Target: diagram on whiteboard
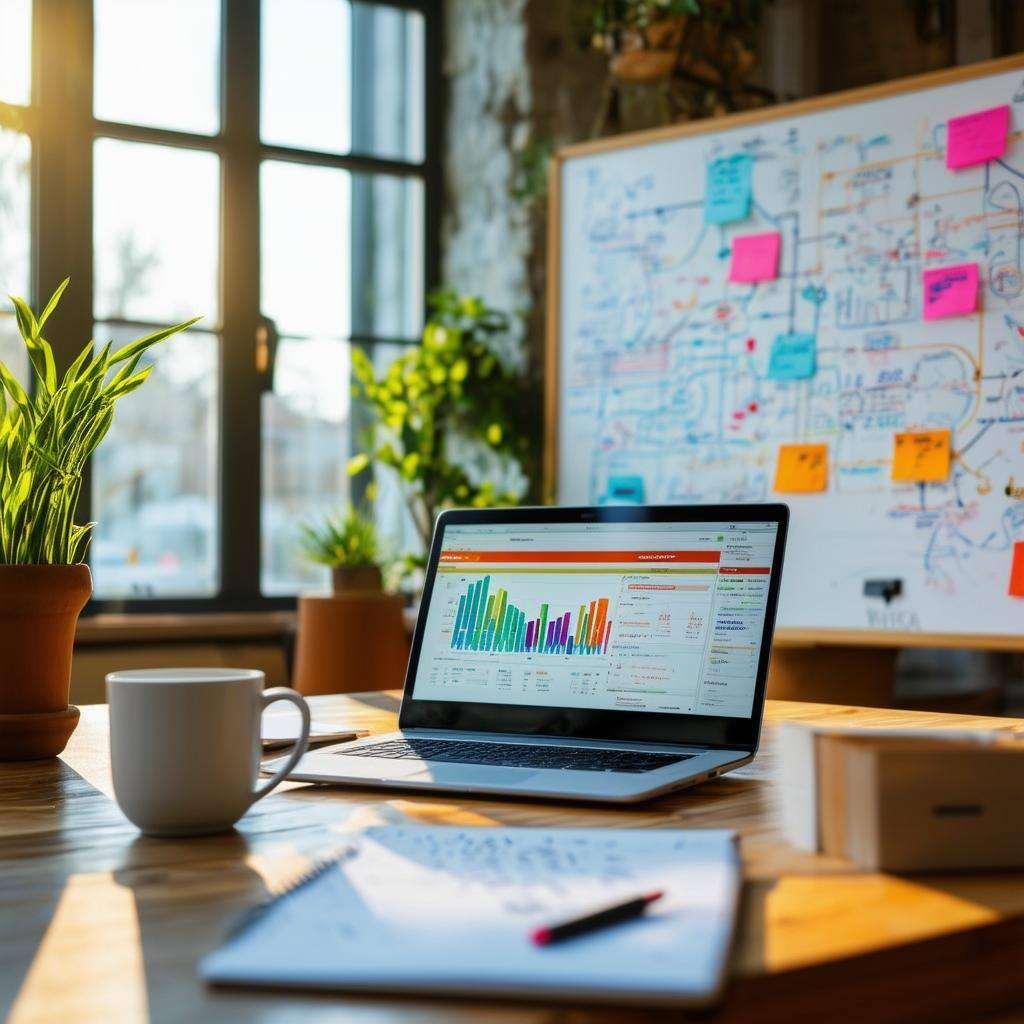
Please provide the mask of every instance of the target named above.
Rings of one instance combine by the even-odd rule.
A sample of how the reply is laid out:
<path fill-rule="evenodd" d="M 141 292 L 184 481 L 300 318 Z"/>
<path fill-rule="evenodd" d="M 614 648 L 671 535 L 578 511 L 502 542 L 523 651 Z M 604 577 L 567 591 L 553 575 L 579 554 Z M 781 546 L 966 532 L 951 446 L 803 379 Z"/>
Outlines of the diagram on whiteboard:
<path fill-rule="evenodd" d="M 1024 595 L 1015 596 L 1014 557 L 1024 558 L 1024 488 L 1024 74 L 1018 71 L 713 133 L 569 157 L 561 164 L 560 201 L 558 500 L 564 503 L 692 503 L 785 500 L 794 512 L 780 615 L 780 626 L 964 633 L 1020 633 L 1024 627 Z M 901 595 L 889 601 L 864 594 L 869 580 L 899 579 Z"/>

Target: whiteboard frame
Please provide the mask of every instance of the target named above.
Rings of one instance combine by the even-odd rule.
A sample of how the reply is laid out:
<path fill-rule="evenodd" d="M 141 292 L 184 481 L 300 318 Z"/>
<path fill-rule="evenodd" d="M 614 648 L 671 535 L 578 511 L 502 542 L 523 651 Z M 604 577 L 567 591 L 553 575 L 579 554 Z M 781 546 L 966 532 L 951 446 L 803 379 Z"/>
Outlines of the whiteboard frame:
<path fill-rule="evenodd" d="M 557 502 L 559 410 L 558 406 L 560 357 L 561 183 L 564 164 L 576 158 L 688 137 L 713 134 L 746 126 L 808 115 L 828 110 L 1024 69 L 1024 53 L 778 105 L 772 107 L 573 144 L 558 149 L 550 162 L 547 238 L 547 271 L 543 470 L 543 494 L 546 504 Z M 782 628 L 776 631 L 776 643 L 783 647 L 798 648 L 819 646 L 912 647 L 941 647 L 1024 652 L 1024 634 L 994 634 L 903 632 L 879 630 Z"/>

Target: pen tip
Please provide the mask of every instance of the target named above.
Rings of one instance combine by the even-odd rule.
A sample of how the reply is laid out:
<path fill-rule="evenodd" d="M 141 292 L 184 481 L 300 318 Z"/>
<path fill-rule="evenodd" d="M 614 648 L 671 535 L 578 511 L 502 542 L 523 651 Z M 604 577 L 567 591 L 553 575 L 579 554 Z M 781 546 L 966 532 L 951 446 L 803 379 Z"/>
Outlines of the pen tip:
<path fill-rule="evenodd" d="M 545 945 L 550 942 L 551 934 L 549 929 L 545 928 L 538 928 L 531 935 L 532 941 L 537 945 Z"/>
<path fill-rule="evenodd" d="M 659 890 L 648 893 L 644 898 L 647 903 L 655 902 L 660 899 L 664 896 L 664 892 Z"/>

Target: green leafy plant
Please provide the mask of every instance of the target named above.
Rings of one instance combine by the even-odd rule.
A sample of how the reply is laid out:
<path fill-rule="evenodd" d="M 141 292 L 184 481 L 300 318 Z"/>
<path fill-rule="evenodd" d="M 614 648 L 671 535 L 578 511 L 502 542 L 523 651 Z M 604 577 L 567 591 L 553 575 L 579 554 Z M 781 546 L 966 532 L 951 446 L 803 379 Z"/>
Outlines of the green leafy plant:
<path fill-rule="evenodd" d="M 91 340 L 59 380 L 52 348 L 41 333 L 70 281 L 63 280 L 37 319 L 25 300 L 11 296 L 18 325 L 36 379 L 31 395 L 21 386 L 7 366 L 0 362 L 0 564 L 73 564 L 84 559 L 93 524 L 76 525 L 74 517 L 86 463 L 112 425 L 115 401 L 143 385 L 153 366 L 138 368 L 146 350 L 197 322 L 198 318 L 149 334 L 113 352 L 109 342 L 97 353 Z"/>
<path fill-rule="evenodd" d="M 494 343 L 509 330 L 508 317 L 477 298 L 443 290 L 430 296 L 431 316 L 423 332 L 422 344 L 397 358 L 379 378 L 368 356 L 358 348 L 353 351 L 354 395 L 363 400 L 371 421 L 366 434 L 366 450 L 349 461 L 348 470 L 353 476 L 374 463 L 394 470 L 401 482 L 410 512 L 425 549 L 429 547 L 435 514 L 444 507 L 510 505 L 518 502 L 518 492 L 472 470 L 473 450 L 482 451 L 505 470 L 517 470 L 529 447 L 529 432 L 524 421 L 533 409 L 519 375 L 500 358 Z"/>
<path fill-rule="evenodd" d="M 328 514 L 317 524 L 305 524 L 300 527 L 300 553 L 308 561 L 334 568 L 345 566 L 383 566 L 387 560 L 383 555 L 375 523 L 371 514 L 349 504 L 343 512 Z"/>
<path fill-rule="evenodd" d="M 680 15 L 701 16 L 701 7 L 697 0 L 599 0 L 594 5 L 592 17 L 593 31 L 598 35 L 614 30 L 624 25 L 645 28 L 652 24 L 665 19 Z"/>

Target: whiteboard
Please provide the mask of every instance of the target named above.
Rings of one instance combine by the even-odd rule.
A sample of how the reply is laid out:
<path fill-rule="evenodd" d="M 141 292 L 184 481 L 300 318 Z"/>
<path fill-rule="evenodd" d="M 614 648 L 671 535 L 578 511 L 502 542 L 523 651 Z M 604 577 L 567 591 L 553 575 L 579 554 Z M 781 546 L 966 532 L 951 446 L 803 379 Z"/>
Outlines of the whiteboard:
<path fill-rule="evenodd" d="M 796 630 L 958 635 L 1010 639 L 1024 635 L 1024 599 L 1008 595 L 1014 541 L 1024 541 L 1024 60 L 1016 58 L 749 115 L 569 148 L 559 155 L 553 175 L 554 269 L 549 297 L 549 467 L 559 504 L 596 504 L 633 498 L 656 504 L 786 500 L 793 512 L 778 624 Z M 955 171 L 945 167 L 946 118 L 1010 103 L 1010 133 L 1002 159 Z M 891 476 L 895 432 L 949 428 L 953 455 L 948 481 L 924 484 L 893 483 Z M 978 313 L 927 321 L 922 318 L 922 270 L 974 261 L 980 266 Z M 746 221 L 705 224 L 705 180 L 710 161 L 739 154 L 752 157 L 752 199 Z M 827 443 L 829 484 L 823 493 L 778 495 L 772 488 L 780 443 Z M 726 280 L 733 238 L 769 230 L 782 235 L 779 276 L 768 283 L 738 284 Z M 773 338 L 787 332 L 814 332 L 818 367 L 810 380 L 768 379 L 768 358 Z M 864 595 L 865 580 L 901 579 L 903 594 L 889 602 Z"/>

